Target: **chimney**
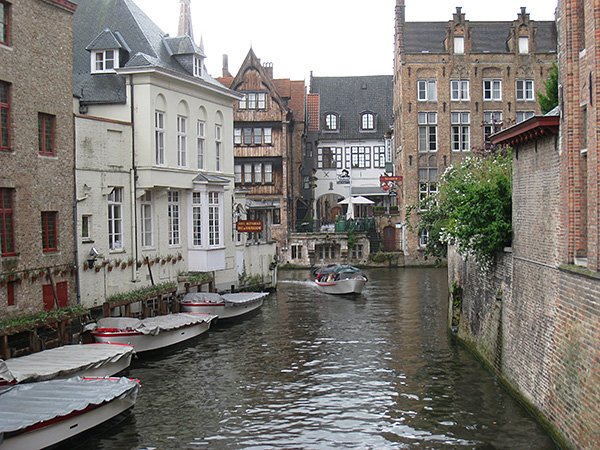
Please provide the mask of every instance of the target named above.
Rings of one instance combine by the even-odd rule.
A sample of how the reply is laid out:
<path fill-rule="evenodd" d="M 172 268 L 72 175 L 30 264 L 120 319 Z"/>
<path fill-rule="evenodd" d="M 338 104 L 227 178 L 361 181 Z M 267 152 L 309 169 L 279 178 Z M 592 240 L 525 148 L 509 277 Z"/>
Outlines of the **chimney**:
<path fill-rule="evenodd" d="M 267 75 L 270 79 L 273 79 L 273 63 L 271 62 L 267 62 L 263 64 L 263 67 Z"/>
<path fill-rule="evenodd" d="M 228 56 L 227 54 L 223 54 L 222 61 L 222 76 L 225 77 L 230 77 L 232 76 L 228 69 Z"/>
<path fill-rule="evenodd" d="M 190 4 L 191 0 L 180 0 L 180 13 L 178 29 L 178 36 L 183 36 L 187 35 L 193 39 L 193 34 L 191 16 L 191 11 Z"/>

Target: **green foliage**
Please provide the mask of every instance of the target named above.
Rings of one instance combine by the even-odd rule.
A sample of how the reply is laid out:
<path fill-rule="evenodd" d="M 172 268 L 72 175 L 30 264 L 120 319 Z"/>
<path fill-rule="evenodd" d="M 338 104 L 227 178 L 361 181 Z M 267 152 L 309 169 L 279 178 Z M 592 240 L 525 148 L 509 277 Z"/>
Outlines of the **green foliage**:
<path fill-rule="evenodd" d="M 113 295 L 107 298 L 107 302 L 113 304 L 125 304 L 145 300 L 154 296 L 158 296 L 162 294 L 170 291 L 176 288 L 176 284 L 172 281 L 163 283 L 131 291 Z"/>
<path fill-rule="evenodd" d="M 539 105 L 542 113 L 545 114 L 551 110 L 558 105 L 558 66 L 554 63 L 549 72 L 548 79 L 544 82 L 545 88 L 545 94 L 538 92 L 537 95 Z"/>
<path fill-rule="evenodd" d="M 348 250 L 350 253 L 355 246 L 357 242 L 357 237 L 354 229 L 348 229 L 347 234 L 347 240 Z"/>
<path fill-rule="evenodd" d="M 456 167 L 449 167 L 441 178 L 438 193 L 429 197 L 417 205 L 411 206 L 408 211 L 409 217 L 414 213 L 418 213 L 420 219 L 416 231 L 428 230 L 429 237 L 425 253 L 439 258 L 446 256 L 448 243 L 455 244 L 458 252 L 465 257 L 473 256 L 484 266 L 492 262 L 496 252 L 510 244 L 512 235 L 511 156 L 509 152 L 501 152 L 485 156 L 472 156 Z"/>
<path fill-rule="evenodd" d="M 379 252 L 377 252 L 372 254 L 370 254 L 369 259 L 374 262 L 377 263 L 384 263 L 386 262 L 390 264 L 393 263 L 397 263 L 398 257 L 399 257 L 398 253 L 377 251 Z"/>
<path fill-rule="evenodd" d="M 35 327 L 53 323 L 75 317 L 84 315 L 88 313 L 87 309 L 80 305 L 72 305 L 67 307 L 58 309 L 53 309 L 49 311 L 45 311 L 29 315 L 7 318 L 0 320 L 0 331 L 5 334 L 10 334 L 14 332 L 24 331 L 35 328 Z"/>

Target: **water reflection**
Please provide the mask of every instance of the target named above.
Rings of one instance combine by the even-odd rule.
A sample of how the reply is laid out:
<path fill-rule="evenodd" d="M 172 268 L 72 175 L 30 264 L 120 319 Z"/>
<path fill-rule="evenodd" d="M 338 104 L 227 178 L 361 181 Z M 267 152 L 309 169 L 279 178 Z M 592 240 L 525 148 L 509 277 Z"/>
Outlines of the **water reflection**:
<path fill-rule="evenodd" d="M 281 272 L 279 290 L 267 299 L 258 313 L 244 321 L 216 328 L 189 345 L 150 359 L 137 361 L 129 374 L 142 380 L 142 391 L 132 415 L 120 424 L 86 439 L 81 448 L 118 449 L 189 449 L 194 448 L 243 449 L 403 448 L 552 449 L 552 442 L 526 413 L 465 350 L 451 342 L 446 332 L 446 272 L 438 269 L 369 270 L 370 281 L 360 297 L 352 299 L 319 293 L 308 281 L 308 271 Z"/>

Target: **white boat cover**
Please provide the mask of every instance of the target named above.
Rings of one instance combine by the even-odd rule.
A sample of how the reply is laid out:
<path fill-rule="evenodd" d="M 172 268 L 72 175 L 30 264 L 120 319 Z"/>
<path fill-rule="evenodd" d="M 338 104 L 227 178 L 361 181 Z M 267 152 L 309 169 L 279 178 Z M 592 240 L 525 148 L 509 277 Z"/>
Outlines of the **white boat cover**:
<path fill-rule="evenodd" d="M 226 303 L 238 305 L 254 302 L 269 295 L 269 293 L 259 292 L 240 292 L 242 293 L 237 293 L 223 294 L 222 296 Z"/>
<path fill-rule="evenodd" d="M 156 335 L 162 331 L 167 331 L 204 322 L 209 322 L 216 318 L 216 315 L 200 313 L 176 313 L 148 318 L 140 320 L 135 318 L 117 317 L 101 318 L 97 323 L 97 328 L 115 328 L 123 330 L 127 330 L 136 331 L 146 335 Z"/>
<path fill-rule="evenodd" d="M 84 370 L 96 369 L 108 364 L 116 362 L 124 358 L 130 358 L 134 351 L 133 346 L 99 343 L 96 344 L 68 345 L 47 350 L 21 357 L 9 359 L 5 361 L 6 366 L 18 383 L 40 381 L 44 381 L 59 377 L 66 378 Z"/>
<path fill-rule="evenodd" d="M 6 365 L 7 364 L 3 361 L 5 360 L 0 359 L 0 384 L 9 383 L 15 382 L 15 378 Z"/>
<path fill-rule="evenodd" d="M 189 293 L 184 296 L 182 303 L 223 303 L 230 306 L 236 305 L 241 305 L 254 302 L 269 295 L 269 293 L 259 292 L 248 292 L 224 294 L 201 292 L 196 292 L 194 293 Z"/>
<path fill-rule="evenodd" d="M 19 384 L 0 389 L 0 441 L 3 433 L 15 432 L 39 423 L 80 411 L 92 405 L 96 405 L 113 400 L 130 392 L 136 396 L 139 386 L 136 381 L 124 377 L 120 378 L 109 378 L 83 379 L 78 376 L 63 380 L 53 380 L 35 383 Z"/>

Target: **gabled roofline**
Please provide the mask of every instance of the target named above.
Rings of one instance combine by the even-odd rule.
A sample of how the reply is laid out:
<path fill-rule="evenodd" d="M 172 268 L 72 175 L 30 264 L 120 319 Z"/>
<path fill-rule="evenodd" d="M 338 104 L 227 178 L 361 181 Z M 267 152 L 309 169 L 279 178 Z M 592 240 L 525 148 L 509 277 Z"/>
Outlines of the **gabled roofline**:
<path fill-rule="evenodd" d="M 255 54 L 251 47 L 245 59 L 233 80 L 231 84 L 231 89 L 236 90 L 239 85 L 243 83 L 244 78 L 243 77 L 245 72 L 250 68 L 257 70 L 261 76 L 262 80 L 267 86 L 270 92 L 273 94 L 276 101 L 282 110 L 289 112 L 292 111 L 284 102 L 271 79 L 264 70 L 258 58 Z"/>

